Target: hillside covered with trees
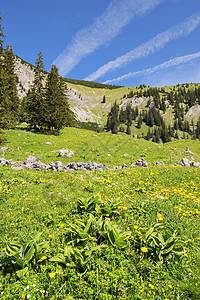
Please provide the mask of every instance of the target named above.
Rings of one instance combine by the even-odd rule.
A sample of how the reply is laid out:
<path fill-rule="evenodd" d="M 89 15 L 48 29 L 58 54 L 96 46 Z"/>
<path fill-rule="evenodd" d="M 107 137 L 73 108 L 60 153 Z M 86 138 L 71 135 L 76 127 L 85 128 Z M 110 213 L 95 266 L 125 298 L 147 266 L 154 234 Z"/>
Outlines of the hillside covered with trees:
<path fill-rule="evenodd" d="M 200 86 L 198 84 L 191 89 L 189 84 L 182 84 L 184 85 L 179 85 L 170 89 L 164 88 L 156 88 L 141 86 L 133 93 L 133 90 L 122 98 L 127 99 L 131 98 L 136 99 L 141 98 L 146 99 L 145 107 L 131 105 L 131 102 L 127 102 L 126 106 L 121 105 L 116 102 L 113 104 L 107 118 L 106 130 L 115 134 L 119 131 L 126 132 L 127 134 L 131 134 L 131 126 L 140 129 L 143 123 L 149 128 L 145 136 L 142 131 L 142 137 L 148 140 L 158 143 L 161 141 L 165 143 L 171 141 L 172 137 L 178 139 L 179 135 L 184 139 L 188 138 L 199 139 L 200 137 L 200 119 L 195 123 L 193 119 L 188 117 L 187 112 L 193 107 L 200 105 Z M 167 118 L 167 111 L 170 111 L 171 116 L 173 117 L 173 121 L 169 123 L 169 118 Z"/>

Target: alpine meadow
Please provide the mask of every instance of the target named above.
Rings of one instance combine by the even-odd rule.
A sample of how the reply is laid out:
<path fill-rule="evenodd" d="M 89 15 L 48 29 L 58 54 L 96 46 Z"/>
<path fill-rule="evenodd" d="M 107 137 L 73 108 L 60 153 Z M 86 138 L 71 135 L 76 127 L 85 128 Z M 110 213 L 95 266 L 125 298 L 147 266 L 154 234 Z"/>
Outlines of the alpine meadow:
<path fill-rule="evenodd" d="M 143 75 L 157 78 L 154 72 L 183 63 L 199 59 L 200 53 L 191 55 L 178 51 L 182 56 L 150 68 L 146 57 L 146 68 L 142 67 L 143 57 L 153 53 L 163 48 L 165 44 L 181 37 L 187 38 L 200 22 L 199 13 L 182 21 L 177 17 L 178 26 L 169 22 L 171 27 L 167 30 L 160 26 L 160 33 L 153 38 L 148 34 L 149 41 L 144 42 L 139 35 L 132 37 L 138 43 L 142 41 L 141 45 L 126 53 L 106 63 L 100 54 L 98 65 L 96 55 L 113 44 L 124 51 L 126 38 L 119 40 L 124 28 L 141 18 L 145 24 L 145 18 L 160 6 L 167 7 L 167 1 L 123 0 L 94 4 L 87 2 L 85 8 L 81 0 L 68 5 L 69 21 L 71 9 L 77 9 L 70 31 L 74 34 L 71 42 L 57 57 L 46 72 L 44 64 L 48 51 L 39 50 L 35 57 L 35 64 L 16 54 L 11 45 L 4 46 L 6 38 L 3 26 L 4 16 L 0 14 L 0 300 L 32 299 L 64 300 L 200 300 L 200 88 L 200 83 L 193 81 L 159 85 L 149 85 L 148 81 L 132 86 L 121 85 L 120 80 Z M 136 71 L 137 62 L 134 71 L 119 76 L 118 69 L 139 58 L 142 71 Z M 80 19 L 80 10 L 89 18 L 98 10 L 98 15 L 89 26 L 82 20 L 85 27 L 74 33 L 72 28 L 77 30 Z M 69 78 L 73 68 L 79 65 L 91 75 L 86 76 L 81 74 L 78 80 Z M 116 75 L 116 79 L 106 79 L 107 71 Z M 180 5 L 180 1 L 169 1 L 171 6 Z M 52 37 L 59 39 L 52 29 Z M 63 27 L 67 21 L 61 17 Z M 102 76 L 105 80 L 93 81 Z M 105 59 L 112 59 L 109 52 Z M 90 54 L 92 63 L 87 65 Z M 153 20 L 151 25 L 152 31 L 155 25 Z M 58 23 L 56 6 L 55 19 Z M 49 34 L 45 32 L 44 41 Z M 50 0 L 49 13 L 52 4 Z"/>

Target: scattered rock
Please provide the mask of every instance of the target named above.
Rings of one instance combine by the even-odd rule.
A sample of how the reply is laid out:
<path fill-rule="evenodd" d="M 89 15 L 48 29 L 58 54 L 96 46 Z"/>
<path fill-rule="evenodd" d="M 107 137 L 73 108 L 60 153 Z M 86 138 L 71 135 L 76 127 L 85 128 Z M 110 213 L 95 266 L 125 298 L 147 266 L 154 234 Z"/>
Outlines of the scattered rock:
<path fill-rule="evenodd" d="M 124 163 L 123 165 L 122 163 L 122 168 L 127 168 L 128 166 Z"/>
<path fill-rule="evenodd" d="M 187 158 L 183 158 L 182 161 L 183 165 L 189 167 L 190 167 L 189 160 Z"/>
<path fill-rule="evenodd" d="M 8 147 L 1 147 L 0 149 L 1 151 L 5 151 L 8 150 Z"/>
<path fill-rule="evenodd" d="M 158 161 L 152 165 L 161 165 L 159 166 L 165 165 L 163 161 Z"/>
<path fill-rule="evenodd" d="M 74 151 L 72 151 L 66 148 L 64 148 L 58 151 L 59 155 L 59 156 L 66 157 L 72 157 L 74 155 Z"/>
<path fill-rule="evenodd" d="M 53 144 L 51 142 L 47 142 L 44 144 L 51 145 Z"/>

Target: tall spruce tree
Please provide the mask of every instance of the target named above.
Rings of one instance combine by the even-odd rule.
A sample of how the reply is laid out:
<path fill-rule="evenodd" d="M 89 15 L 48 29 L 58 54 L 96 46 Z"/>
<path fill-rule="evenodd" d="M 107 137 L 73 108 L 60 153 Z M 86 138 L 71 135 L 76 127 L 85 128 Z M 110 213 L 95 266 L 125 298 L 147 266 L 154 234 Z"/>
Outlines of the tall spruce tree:
<path fill-rule="evenodd" d="M 112 105 L 111 110 L 108 115 L 107 120 L 106 130 L 108 131 L 112 130 L 110 131 L 114 134 L 117 134 L 118 132 L 119 120 L 118 115 L 119 109 L 119 105 L 115 102 L 113 106 Z"/>
<path fill-rule="evenodd" d="M 3 49 L 3 39 L 4 37 L 2 25 L 0 24 L 0 128 L 12 128 L 15 126 L 18 119 L 18 110 L 19 100 L 17 92 L 17 77 L 14 72 L 14 55 L 11 47 L 7 46 L 6 50 Z M 0 22 L 3 20 L 0 16 Z"/>
<path fill-rule="evenodd" d="M 1 126 L 4 128 L 13 128 L 15 127 L 18 120 L 19 112 L 19 99 L 17 91 L 17 84 L 18 80 L 16 75 L 14 71 L 14 59 L 15 59 L 12 48 L 8 45 L 4 53 L 4 77 L 3 82 L 4 86 L 3 93 L 1 100 Z"/>
<path fill-rule="evenodd" d="M 43 125 L 43 117 L 44 113 L 43 109 L 44 95 L 44 85 L 43 87 L 44 81 L 44 69 L 43 56 L 41 51 L 39 51 L 35 66 L 35 78 L 33 84 L 33 85 L 27 94 L 24 105 L 26 120 L 30 125 L 32 127 L 36 127 L 37 126 L 42 127 Z"/>
<path fill-rule="evenodd" d="M 71 114 L 69 106 L 68 100 L 65 93 L 65 87 L 63 78 L 59 76 L 58 69 L 55 65 L 52 65 L 51 70 L 47 77 L 46 87 L 45 92 L 43 104 L 44 109 L 43 118 L 43 126 L 48 128 L 50 130 L 54 130 L 58 131 L 62 128 L 66 126 L 70 126 L 71 124 Z"/>

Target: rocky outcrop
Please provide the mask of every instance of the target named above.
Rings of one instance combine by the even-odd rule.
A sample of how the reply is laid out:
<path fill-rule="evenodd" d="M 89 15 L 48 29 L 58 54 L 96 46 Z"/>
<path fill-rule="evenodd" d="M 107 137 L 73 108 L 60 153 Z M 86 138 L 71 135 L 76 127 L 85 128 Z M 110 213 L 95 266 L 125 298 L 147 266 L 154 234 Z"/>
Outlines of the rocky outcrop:
<path fill-rule="evenodd" d="M 27 95 L 26 94 L 28 90 L 32 84 L 35 76 L 34 71 L 32 66 L 26 63 L 23 63 L 21 59 L 16 57 L 15 60 L 14 65 L 15 63 L 15 74 L 17 75 L 19 82 L 17 86 L 18 94 L 20 98 L 22 98 Z"/>

